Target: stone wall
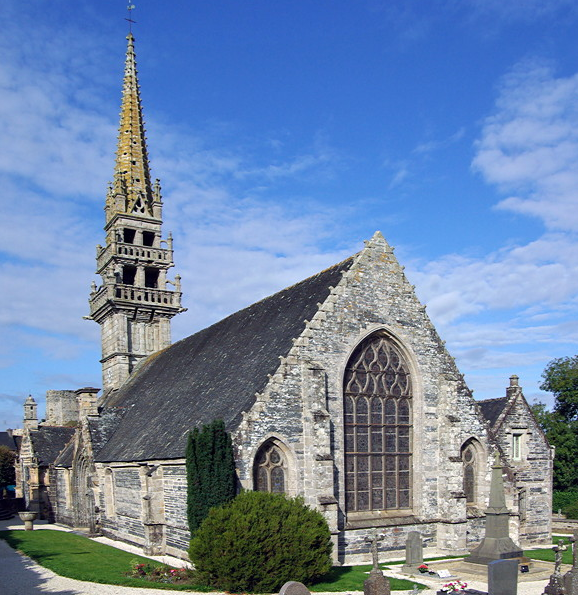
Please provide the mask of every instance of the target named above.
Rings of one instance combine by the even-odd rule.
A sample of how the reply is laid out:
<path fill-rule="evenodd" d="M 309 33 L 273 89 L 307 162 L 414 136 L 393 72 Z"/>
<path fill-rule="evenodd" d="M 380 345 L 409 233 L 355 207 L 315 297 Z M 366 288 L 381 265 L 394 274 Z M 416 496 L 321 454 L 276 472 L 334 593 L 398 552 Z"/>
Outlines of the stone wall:
<path fill-rule="evenodd" d="M 513 376 L 515 385 L 508 388 L 509 403 L 499 424 L 495 437 L 508 462 L 507 477 L 507 505 L 514 514 L 513 523 L 518 533 L 519 544 L 523 547 L 530 544 L 549 543 L 551 539 L 552 481 L 553 465 L 553 453 L 522 394 L 521 388 L 517 384 L 517 378 Z"/>
<path fill-rule="evenodd" d="M 273 437 L 285 445 L 288 458 L 294 468 L 289 474 L 289 491 L 302 494 L 309 505 L 319 507 L 321 499 L 333 497 L 338 505 L 337 514 L 329 516 L 330 527 L 334 533 L 377 526 L 386 518 L 402 526 L 413 526 L 411 518 L 427 524 L 429 520 L 437 522 L 436 538 L 439 549 L 450 551 L 464 550 L 466 546 L 466 509 L 463 493 L 463 469 L 460 454 L 461 444 L 474 436 L 483 444 L 487 458 L 487 429 L 459 372 L 432 325 L 389 247 L 381 237 L 372 240 L 311 320 L 300 337 L 295 338 L 293 348 L 243 421 L 235 437 L 241 483 L 248 489 L 253 489 L 252 462 L 259 446 Z M 348 358 L 361 340 L 375 332 L 385 332 L 405 356 L 410 365 L 413 382 L 413 503 L 409 518 L 400 518 L 396 521 L 387 514 L 348 514 L 345 510 L 344 479 L 343 374 Z M 349 563 L 351 557 L 360 558 L 360 552 L 355 540 L 339 537 L 339 560 Z M 397 547 L 395 539 L 387 537 L 384 546 L 393 550 Z M 488 489 L 481 483 L 479 489 L 483 492 Z M 490 466 L 487 459 L 481 465 Z"/>

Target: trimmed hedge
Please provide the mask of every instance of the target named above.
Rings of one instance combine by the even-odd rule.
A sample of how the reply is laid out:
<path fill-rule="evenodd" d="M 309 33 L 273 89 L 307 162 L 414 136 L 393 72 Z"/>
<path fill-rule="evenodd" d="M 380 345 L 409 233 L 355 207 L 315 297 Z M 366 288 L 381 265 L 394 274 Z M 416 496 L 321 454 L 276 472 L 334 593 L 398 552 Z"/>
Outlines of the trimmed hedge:
<path fill-rule="evenodd" d="M 189 556 L 195 567 L 198 580 L 220 590 L 235 592 L 250 592 L 267 593 L 276 592 L 285 582 L 292 580 L 306 583 L 325 574 L 331 567 L 331 535 L 325 519 L 320 512 L 311 509 L 305 505 L 302 498 L 289 498 L 282 494 L 248 491 L 240 494 L 230 503 L 212 509 L 195 534 L 190 543 Z"/>

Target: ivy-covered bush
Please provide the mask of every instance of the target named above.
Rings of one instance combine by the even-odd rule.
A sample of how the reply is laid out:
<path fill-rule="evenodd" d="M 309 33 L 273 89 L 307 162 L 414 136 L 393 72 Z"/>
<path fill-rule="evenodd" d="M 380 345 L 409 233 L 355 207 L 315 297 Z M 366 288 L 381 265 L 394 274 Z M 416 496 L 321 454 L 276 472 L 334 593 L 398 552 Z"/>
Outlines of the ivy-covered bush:
<path fill-rule="evenodd" d="M 286 582 L 292 580 L 306 583 L 328 572 L 331 566 L 331 555 L 332 545 L 330 532 L 324 517 L 304 504 L 302 498 L 289 498 L 282 494 L 246 491 L 240 494 L 230 503 L 212 509 L 195 534 L 190 543 L 189 556 L 195 567 L 198 580 L 216 589 L 233 592 L 248 592 L 267 593 L 276 592 Z"/>

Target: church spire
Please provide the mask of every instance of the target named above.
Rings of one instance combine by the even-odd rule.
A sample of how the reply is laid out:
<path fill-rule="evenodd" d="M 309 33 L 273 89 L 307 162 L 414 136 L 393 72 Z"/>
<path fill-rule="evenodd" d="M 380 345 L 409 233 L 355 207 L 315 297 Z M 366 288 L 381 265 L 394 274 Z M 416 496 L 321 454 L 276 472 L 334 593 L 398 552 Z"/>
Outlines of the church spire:
<path fill-rule="evenodd" d="M 162 205 L 160 182 L 151 183 L 134 48 L 134 37 L 129 32 L 123 86 L 123 91 L 114 179 L 109 187 L 105 203 L 106 222 L 105 226 L 106 246 L 97 246 L 97 272 L 102 278 L 101 286 L 93 283 L 89 299 L 90 311 L 88 318 L 97 322 L 101 327 L 103 385 L 105 393 L 120 387 L 143 358 L 170 345 L 170 321 L 176 314 L 185 310 L 181 305 L 181 287 L 179 274 L 171 281 L 166 275 L 173 266 L 173 242 L 170 233 L 165 240 L 162 234 Z"/>
<path fill-rule="evenodd" d="M 141 100 L 138 79 L 133 35 L 129 32 L 125 64 L 122 99 L 114 178 L 107 197 L 107 221 L 119 213 L 132 213 L 136 215 L 160 218 L 160 197 L 156 183 L 153 188 L 151 181 Z"/>

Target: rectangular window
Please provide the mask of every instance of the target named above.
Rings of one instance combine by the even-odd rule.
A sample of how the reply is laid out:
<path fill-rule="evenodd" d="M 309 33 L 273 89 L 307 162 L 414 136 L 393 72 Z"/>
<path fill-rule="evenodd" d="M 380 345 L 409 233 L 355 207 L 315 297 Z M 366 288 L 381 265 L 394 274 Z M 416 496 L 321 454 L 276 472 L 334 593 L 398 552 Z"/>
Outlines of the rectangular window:
<path fill-rule="evenodd" d="M 512 457 L 514 461 L 520 461 L 522 458 L 522 434 L 518 433 L 514 433 L 516 434 L 512 434 Z"/>

